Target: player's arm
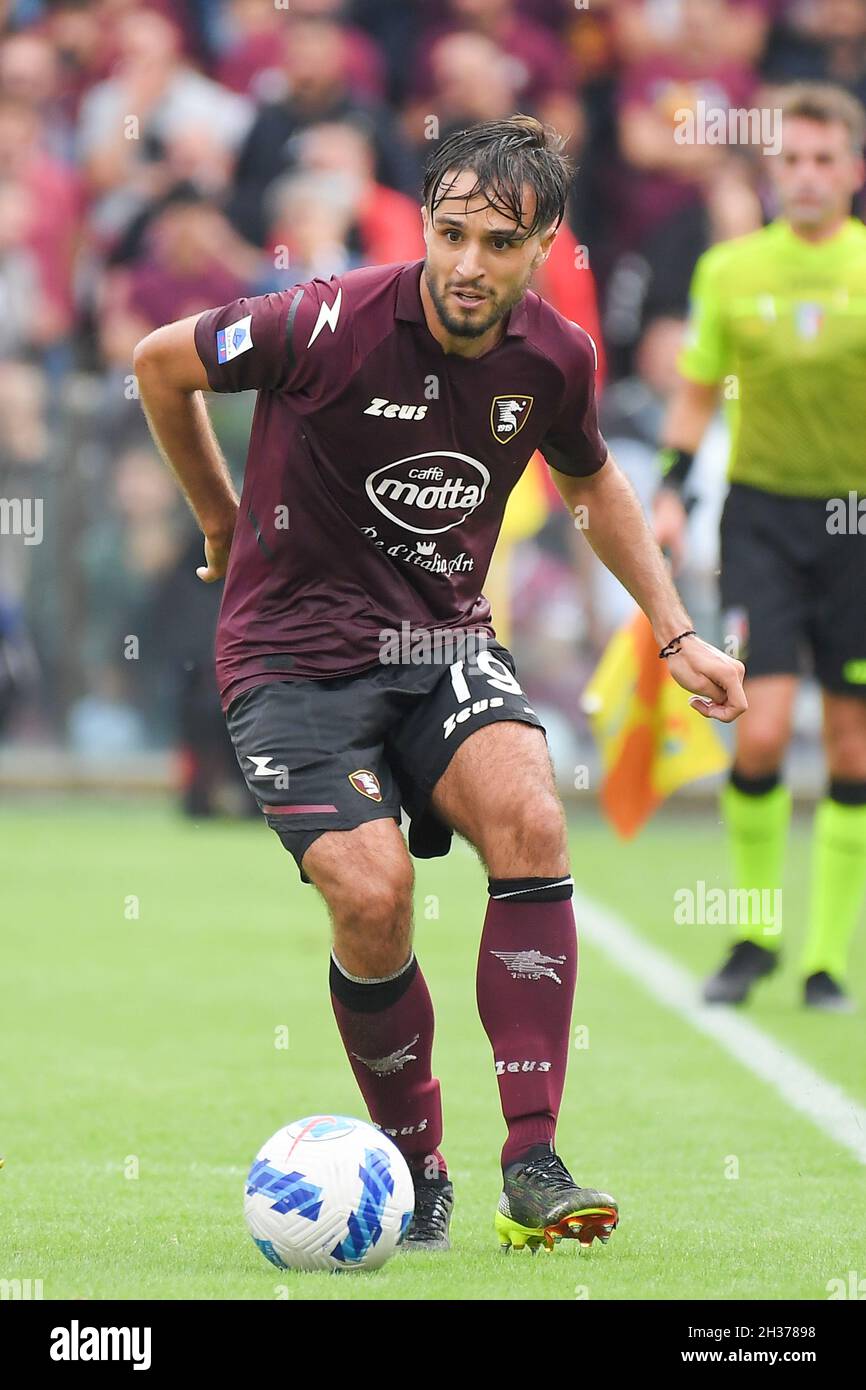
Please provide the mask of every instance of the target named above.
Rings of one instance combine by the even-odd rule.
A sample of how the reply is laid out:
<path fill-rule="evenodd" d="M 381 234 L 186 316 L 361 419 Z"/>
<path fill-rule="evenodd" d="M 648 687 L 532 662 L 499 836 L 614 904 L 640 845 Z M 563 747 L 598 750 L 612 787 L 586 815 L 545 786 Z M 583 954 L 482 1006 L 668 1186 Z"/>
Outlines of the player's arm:
<path fill-rule="evenodd" d="M 712 251 L 699 258 L 690 286 L 690 316 L 686 343 L 678 358 L 680 378 L 669 404 L 661 433 L 659 463 L 662 476 L 653 511 L 654 531 L 659 544 L 669 552 L 675 573 L 684 556 L 687 512 L 683 497 L 695 455 L 718 407 L 719 389 L 729 354 L 720 284 L 719 256 Z"/>
<path fill-rule="evenodd" d="M 706 383 L 680 377 L 669 404 L 661 435 L 659 461 L 662 472 L 661 483 L 654 502 L 653 517 L 655 535 L 659 544 L 669 552 L 674 571 L 679 570 L 684 553 L 687 512 L 682 495 L 701 441 L 717 410 L 719 393 L 718 383 Z"/>
<path fill-rule="evenodd" d="M 194 343 L 198 314 L 157 329 L 139 342 L 134 351 L 133 364 L 139 385 L 140 397 L 152 435 L 163 457 L 176 476 L 204 535 L 206 564 L 197 569 L 198 576 L 207 583 L 224 577 L 238 509 L 238 500 L 229 471 L 214 434 L 202 392 L 209 389 L 208 373 Z"/>
<path fill-rule="evenodd" d="M 693 626 L 673 583 L 666 563 L 631 485 L 609 453 L 604 465 L 586 476 L 576 476 L 551 469 L 551 474 L 569 510 L 581 523 L 580 528 L 597 556 L 630 593 L 649 618 L 660 649 Z M 677 653 L 666 658 L 672 677 L 697 699 L 690 702 L 704 715 L 729 723 L 747 708 L 742 683 L 745 670 L 743 664 L 695 636 L 684 638 Z"/>

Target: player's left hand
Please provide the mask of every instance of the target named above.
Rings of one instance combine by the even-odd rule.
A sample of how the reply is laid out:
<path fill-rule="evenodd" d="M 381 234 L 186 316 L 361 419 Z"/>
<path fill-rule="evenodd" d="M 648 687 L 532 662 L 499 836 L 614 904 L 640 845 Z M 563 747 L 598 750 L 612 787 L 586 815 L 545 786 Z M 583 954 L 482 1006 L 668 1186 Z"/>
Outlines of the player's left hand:
<path fill-rule="evenodd" d="M 702 716 L 731 723 L 749 707 L 743 688 L 745 665 L 694 635 L 683 639 L 679 652 L 665 659 L 671 675 L 680 686 L 692 693 L 693 697 L 689 702 Z"/>

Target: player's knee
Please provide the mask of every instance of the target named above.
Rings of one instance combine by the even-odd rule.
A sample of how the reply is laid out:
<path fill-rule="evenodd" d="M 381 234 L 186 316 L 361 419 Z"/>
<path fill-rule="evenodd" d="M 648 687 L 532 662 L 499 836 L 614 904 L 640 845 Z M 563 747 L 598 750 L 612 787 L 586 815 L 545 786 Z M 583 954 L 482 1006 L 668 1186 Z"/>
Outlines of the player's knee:
<path fill-rule="evenodd" d="M 411 864 L 405 864 L 383 865 L 377 873 L 366 875 L 349 885 L 343 895 L 339 916 L 343 930 L 362 940 L 388 941 L 403 939 L 411 921 L 413 880 Z"/>
<path fill-rule="evenodd" d="M 748 738 L 744 735 L 738 742 L 735 761 L 738 771 L 748 777 L 759 777 L 769 775 L 777 771 L 783 759 L 788 742 L 789 732 L 787 727 L 782 727 L 766 722 L 749 727 Z"/>
<path fill-rule="evenodd" d="M 568 872 L 568 858 L 566 824 L 561 802 L 555 794 L 542 790 L 517 799 L 496 827 L 484 856 L 492 877 L 531 876 L 546 876 Z"/>
<path fill-rule="evenodd" d="M 825 743 L 828 768 L 831 776 L 847 779 L 866 780 L 866 730 L 852 726 L 835 729 L 827 728 L 825 735 Z"/>

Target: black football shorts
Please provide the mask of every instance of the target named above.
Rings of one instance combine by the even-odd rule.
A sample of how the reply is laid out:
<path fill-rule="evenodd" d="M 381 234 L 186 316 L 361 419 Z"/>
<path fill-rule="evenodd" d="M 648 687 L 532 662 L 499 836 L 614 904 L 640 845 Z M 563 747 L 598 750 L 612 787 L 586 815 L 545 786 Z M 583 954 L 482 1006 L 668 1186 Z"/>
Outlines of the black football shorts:
<path fill-rule="evenodd" d="M 723 633 L 739 638 L 735 654 L 746 663 L 747 677 L 813 672 L 821 686 L 830 692 L 866 697 L 866 536 L 853 527 L 839 531 L 825 500 L 775 495 L 740 484 L 732 484 L 723 509 L 721 524 L 721 592 Z"/>
<path fill-rule="evenodd" d="M 430 794 L 456 750 L 477 728 L 506 719 L 543 727 L 517 681 L 513 656 L 492 638 L 478 650 L 464 649 L 463 658 L 444 664 L 380 664 L 356 675 L 323 679 L 276 679 L 239 694 L 225 713 L 228 728 L 242 772 L 267 821 L 295 859 L 305 882 L 301 861 L 309 846 L 327 830 L 350 830 L 366 822 L 389 817 L 400 823 L 402 807 L 410 818 L 409 849 L 421 859 L 448 854 L 452 833 L 429 806 Z"/>

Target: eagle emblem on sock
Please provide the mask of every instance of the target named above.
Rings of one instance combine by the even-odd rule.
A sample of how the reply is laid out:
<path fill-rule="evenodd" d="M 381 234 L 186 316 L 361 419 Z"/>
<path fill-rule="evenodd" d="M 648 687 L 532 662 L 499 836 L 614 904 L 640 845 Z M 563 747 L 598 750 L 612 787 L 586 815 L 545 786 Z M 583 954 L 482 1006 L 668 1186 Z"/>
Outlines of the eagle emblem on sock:
<path fill-rule="evenodd" d="M 409 1062 L 417 1059 L 417 1055 L 409 1053 L 409 1049 L 418 1042 L 420 1035 L 416 1035 L 408 1044 L 383 1057 L 368 1059 L 355 1053 L 351 1054 L 376 1074 L 384 1075 L 399 1071 Z"/>
<path fill-rule="evenodd" d="M 492 951 L 491 953 L 504 963 L 513 979 L 526 978 L 535 980 L 545 977 L 553 979 L 559 986 L 563 982 L 553 967 L 565 963 L 567 956 L 550 957 L 534 949 L 525 949 L 518 951 Z"/>

